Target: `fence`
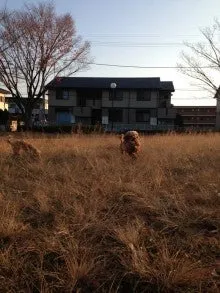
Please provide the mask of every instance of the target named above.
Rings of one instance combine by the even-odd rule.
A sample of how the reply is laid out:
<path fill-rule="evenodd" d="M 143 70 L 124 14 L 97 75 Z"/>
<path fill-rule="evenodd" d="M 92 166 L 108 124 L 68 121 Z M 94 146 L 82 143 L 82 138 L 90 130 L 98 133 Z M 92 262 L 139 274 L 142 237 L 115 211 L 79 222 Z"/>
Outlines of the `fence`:
<path fill-rule="evenodd" d="M 110 131 L 117 132 L 122 132 L 130 130 L 135 130 L 143 132 L 156 131 L 165 131 L 174 130 L 174 125 L 158 125 L 140 124 L 115 124 L 115 123 L 112 125 L 104 125 L 103 127 L 105 131 L 112 132 Z"/>

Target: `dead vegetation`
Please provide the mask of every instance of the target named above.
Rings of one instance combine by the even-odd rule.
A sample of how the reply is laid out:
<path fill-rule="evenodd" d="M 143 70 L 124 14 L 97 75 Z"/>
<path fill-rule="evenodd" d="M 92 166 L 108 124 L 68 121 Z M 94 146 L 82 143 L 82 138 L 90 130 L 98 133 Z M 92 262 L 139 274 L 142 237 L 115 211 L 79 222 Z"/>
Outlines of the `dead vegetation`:
<path fill-rule="evenodd" d="M 148 137 L 141 137 L 142 149 L 137 160 L 133 160 L 128 156 L 121 156 L 119 148 L 120 138 L 112 136 L 79 136 L 30 138 L 26 140 L 41 151 L 41 161 L 32 163 L 23 156 L 16 158 L 11 157 L 9 145 L 3 137 L 0 142 L 0 165 L 1 169 L 0 190 L 0 292 L 110 292 L 135 292 L 192 293 L 196 292 L 212 293 L 219 292 L 220 278 L 219 274 L 220 260 L 220 137 L 217 133 L 208 135 L 172 135 Z"/>
<path fill-rule="evenodd" d="M 12 151 L 12 155 L 15 159 L 16 158 L 22 154 L 23 154 L 26 156 L 28 155 L 30 159 L 35 160 L 40 160 L 40 154 L 39 150 L 35 148 L 32 144 L 26 142 L 21 139 L 12 139 L 10 136 L 7 140 L 7 142 L 11 145 Z"/>

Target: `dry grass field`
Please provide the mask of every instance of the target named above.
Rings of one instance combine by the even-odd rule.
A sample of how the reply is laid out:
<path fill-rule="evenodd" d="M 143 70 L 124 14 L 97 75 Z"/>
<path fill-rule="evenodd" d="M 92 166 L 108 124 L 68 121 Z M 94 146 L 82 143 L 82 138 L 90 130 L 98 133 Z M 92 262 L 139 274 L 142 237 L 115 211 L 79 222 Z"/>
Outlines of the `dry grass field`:
<path fill-rule="evenodd" d="M 114 293 L 119 292 L 180 293 L 218 293 L 220 284 L 220 134 L 199 135 L 159 135 L 142 137 L 142 150 L 138 159 L 133 160 L 126 155 L 122 156 L 119 151 L 119 136 L 88 136 L 30 137 L 26 140 L 41 150 L 42 158 L 40 162 L 32 162 L 30 158 L 24 156 L 16 159 L 11 156 L 11 150 L 4 137 L 0 137 L 0 292 L 40 292 L 44 293 L 55 292 L 70 292 L 78 293 L 101 292 Z"/>

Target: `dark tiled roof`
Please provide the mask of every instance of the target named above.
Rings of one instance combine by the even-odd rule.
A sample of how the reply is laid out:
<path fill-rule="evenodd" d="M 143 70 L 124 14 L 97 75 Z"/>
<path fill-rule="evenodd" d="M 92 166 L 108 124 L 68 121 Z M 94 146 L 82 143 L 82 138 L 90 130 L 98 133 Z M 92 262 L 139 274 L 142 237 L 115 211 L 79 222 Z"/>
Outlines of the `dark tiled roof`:
<path fill-rule="evenodd" d="M 92 77 L 57 77 L 48 84 L 47 87 L 48 89 L 55 88 L 96 88 L 109 89 L 111 83 L 117 83 L 117 88 L 128 89 L 136 88 L 137 89 L 161 89 L 161 85 L 167 89 L 167 90 L 174 91 L 173 82 L 160 82 L 160 78 L 157 77 L 153 78 L 112 78 Z"/>
<path fill-rule="evenodd" d="M 4 89 L 0 88 L 0 93 L 3 94 L 10 94 L 10 92 Z"/>
<path fill-rule="evenodd" d="M 13 97 L 9 96 L 11 97 L 6 97 L 5 99 L 7 103 L 11 103 L 16 102 L 17 98 L 15 97 Z M 19 101 L 21 101 L 23 105 L 27 102 L 27 97 L 23 97 L 19 99 L 21 100 Z M 39 102 L 43 102 L 43 98 L 41 98 L 37 101 Z"/>
<path fill-rule="evenodd" d="M 173 82 L 169 81 L 161 81 L 160 84 L 161 84 L 161 88 L 162 90 L 166 90 L 174 92 L 175 91 L 174 87 Z"/>

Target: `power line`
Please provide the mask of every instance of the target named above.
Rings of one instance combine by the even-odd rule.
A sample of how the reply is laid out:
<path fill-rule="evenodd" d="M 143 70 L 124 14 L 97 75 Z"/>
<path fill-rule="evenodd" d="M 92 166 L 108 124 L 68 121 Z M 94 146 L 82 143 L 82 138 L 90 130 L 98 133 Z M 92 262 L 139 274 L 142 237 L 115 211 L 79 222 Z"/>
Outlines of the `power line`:
<path fill-rule="evenodd" d="M 183 69 L 189 69 L 194 68 L 196 67 L 189 66 L 147 66 L 129 65 L 122 65 L 116 64 L 100 63 L 90 62 L 89 65 L 103 66 L 112 67 L 129 68 L 150 69 Z M 198 68 L 205 69 L 220 68 L 217 66 L 200 66 L 202 67 L 197 67 Z"/>
<path fill-rule="evenodd" d="M 163 47 L 180 46 L 184 46 L 184 44 L 175 42 L 177 43 L 172 42 L 166 43 L 145 43 L 129 42 L 111 41 L 113 42 L 103 41 L 91 41 L 92 44 L 96 46 L 108 46 L 125 47 L 160 47 L 158 48 Z"/>
<path fill-rule="evenodd" d="M 109 47 L 107 46 L 120 47 L 129 47 L 136 48 L 134 47 L 141 48 L 154 48 L 169 47 L 167 48 L 173 47 L 184 46 L 186 45 L 182 42 L 163 42 L 153 43 L 149 42 L 145 43 L 139 42 L 130 42 L 112 41 L 113 42 L 105 41 L 89 41 L 95 46 L 104 46 Z M 210 45 L 206 42 L 199 42 L 200 44 L 205 45 Z M 189 42 L 190 45 L 195 45 L 198 43 L 195 43 Z"/>
<path fill-rule="evenodd" d="M 93 33 L 89 34 L 85 34 L 84 37 L 100 37 L 104 38 L 120 37 L 133 37 L 131 38 L 138 37 L 151 37 L 155 38 L 172 37 L 203 37 L 203 35 L 201 34 L 172 34 L 168 35 L 154 34 L 130 33 L 108 33 L 110 34 L 102 33 Z M 219 36 L 220 34 L 216 34 L 216 36 Z"/>
<path fill-rule="evenodd" d="M 179 91 L 205 91 L 202 89 L 175 89 L 176 92 L 176 90 Z"/>

